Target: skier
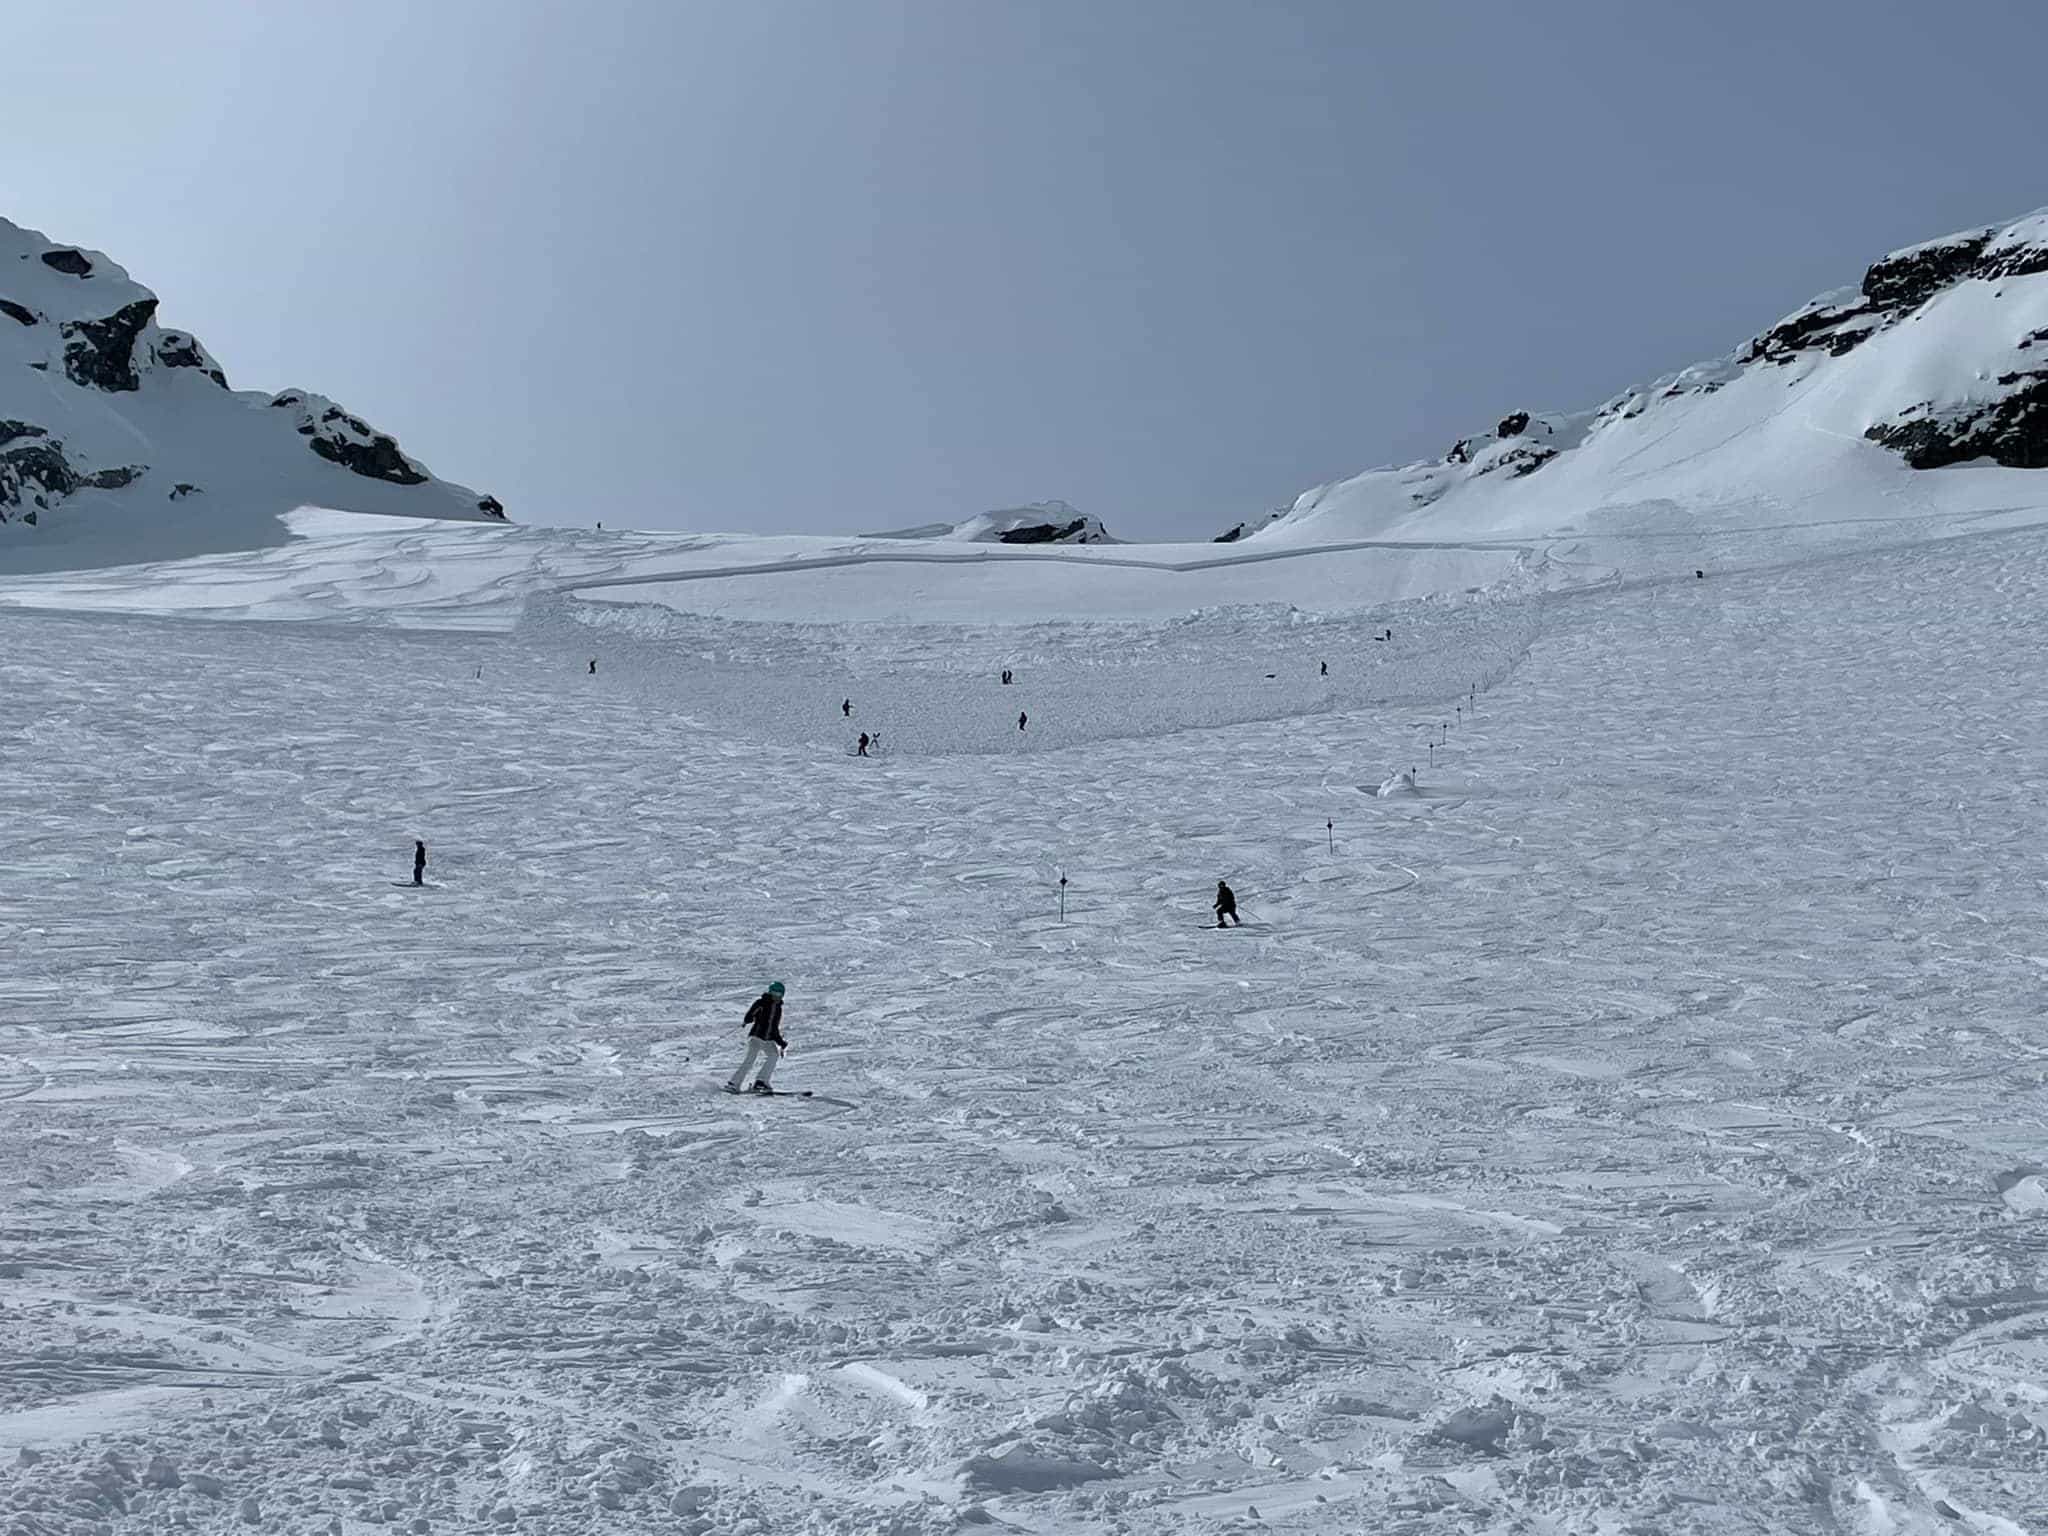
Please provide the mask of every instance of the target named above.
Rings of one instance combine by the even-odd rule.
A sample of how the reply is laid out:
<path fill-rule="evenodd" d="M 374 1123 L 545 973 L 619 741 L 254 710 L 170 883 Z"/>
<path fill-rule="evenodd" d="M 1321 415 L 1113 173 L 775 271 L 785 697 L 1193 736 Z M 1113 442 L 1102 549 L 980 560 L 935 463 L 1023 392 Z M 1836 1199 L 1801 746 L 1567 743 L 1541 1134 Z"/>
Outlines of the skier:
<path fill-rule="evenodd" d="M 752 1092 L 773 1094 L 771 1079 L 776 1064 L 788 1047 L 780 1028 L 783 1010 L 784 983 L 778 980 L 770 983 L 767 989 L 747 1010 L 743 1020 L 748 1029 L 747 1052 L 740 1067 L 724 1085 L 728 1093 L 739 1094 L 748 1075 L 759 1061 L 759 1071 L 752 1085 Z"/>
<path fill-rule="evenodd" d="M 1025 712 L 1020 711 L 1018 719 L 1018 728 L 1021 732 L 1025 730 L 1028 718 Z"/>
<path fill-rule="evenodd" d="M 842 713 L 845 718 L 850 718 L 851 710 L 851 702 L 849 697 L 842 702 Z"/>
<path fill-rule="evenodd" d="M 863 732 L 859 736 L 857 746 L 857 756 L 864 757 L 868 756 L 870 741 L 869 733 Z"/>
<path fill-rule="evenodd" d="M 423 885 L 424 872 L 427 862 L 427 849 L 423 840 L 416 839 L 413 862 L 413 875 L 412 884 L 417 887 Z"/>
<path fill-rule="evenodd" d="M 1217 928 L 1226 927 L 1225 919 L 1238 926 L 1242 924 L 1237 912 L 1234 894 L 1225 881 L 1219 880 L 1214 905 L 1217 918 Z"/>
<path fill-rule="evenodd" d="M 588 669 L 589 675 L 596 675 L 597 671 L 597 661 L 593 657 L 588 664 Z"/>
<path fill-rule="evenodd" d="M 1327 661 L 1323 661 L 1319 663 L 1319 675 L 1327 678 L 1328 672 Z"/>
<path fill-rule="evenodd" d="M 1006 686 L 1012 684 L 1013 676 L 1011 669 L 1006 668 L 1001 671 L 1001 684 Z"/>

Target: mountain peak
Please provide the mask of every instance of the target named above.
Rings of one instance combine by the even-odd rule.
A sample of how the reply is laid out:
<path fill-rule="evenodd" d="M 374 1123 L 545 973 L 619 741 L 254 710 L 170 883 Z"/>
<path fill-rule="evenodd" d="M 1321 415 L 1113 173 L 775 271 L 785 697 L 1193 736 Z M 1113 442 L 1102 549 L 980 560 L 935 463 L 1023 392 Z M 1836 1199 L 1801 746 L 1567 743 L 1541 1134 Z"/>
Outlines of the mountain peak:
<path fill-rule="evenodd" d="M 323 396 L 295 389 L 276 395 L 231 390 L 224 369 L 192 334 L 158 324 L 159 298 L 103 252 L 58 242 L 0 218 L 0 569 L 77 562 L 99 544 L 130 559 L 276 544 L 287 536 L 276 518 L 302 505 L 442 519 L 500 521 L 504 513 L 496 499 L 434 477 L 391 438 Z"/>

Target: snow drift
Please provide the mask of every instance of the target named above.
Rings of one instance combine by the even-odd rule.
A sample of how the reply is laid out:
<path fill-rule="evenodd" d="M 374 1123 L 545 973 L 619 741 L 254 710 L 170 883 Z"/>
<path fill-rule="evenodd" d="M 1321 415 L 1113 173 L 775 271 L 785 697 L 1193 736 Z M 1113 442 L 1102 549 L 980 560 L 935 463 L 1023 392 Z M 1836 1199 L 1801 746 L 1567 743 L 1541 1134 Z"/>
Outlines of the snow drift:
<path fill-rule="evenodd" d="M 0 569 L 27 570 L 275 545 L 288 538 L 276 517 L 304 504 L 416 517 L 488 521 L 504 519 L 497 499 L 435 478 L 385 434 L 324 396 L 293 388 L 275 395 L 231 390 L 223 368 L 194 336 L 157 323 L 158 298 L 103 254 L 54 242 L 0 219 Z"/>

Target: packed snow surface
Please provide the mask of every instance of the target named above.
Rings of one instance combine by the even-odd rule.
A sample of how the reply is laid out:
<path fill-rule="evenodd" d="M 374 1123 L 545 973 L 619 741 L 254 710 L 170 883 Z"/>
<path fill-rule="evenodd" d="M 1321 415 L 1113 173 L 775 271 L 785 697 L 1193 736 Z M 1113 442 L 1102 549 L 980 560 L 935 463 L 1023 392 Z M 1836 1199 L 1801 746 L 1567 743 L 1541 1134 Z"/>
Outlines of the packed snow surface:
<path fill-rule="evenodd" d="M 1367 547 L 1232 566 L 1248 582 L 1294 573 L 1286 601 L 1148 595 L 1202 574 L 1064 559 L 944 568 L 1019 608 L 935 620 L 895 584 L 945 573 L 840 549 L 458 528 L 374 533 L 329 522 L 288 548 L 9 585 L 0 615 L 0 1361 L 0 1508 L 11 1531 L 956 1532 L 2029 1532 L 2048 1525 L 2048 1038 L 2042 1034 L 2048 538 L 2024 516 L 1878 519 L 1851 527 L 1486 544 L 1437 596 L 1378 581 Z M 788 983 L 786 1100 L 727 1098 L 744 1006 L 773 978 Z M 1056 593 L 1095 580 L 1108 615 L 1078 622 Z M 1209 926 L 1216 879 L 1238 892 L 1244 928 Z M 414 836 L 431 845 L 426 888 L 406 887 Z"/>

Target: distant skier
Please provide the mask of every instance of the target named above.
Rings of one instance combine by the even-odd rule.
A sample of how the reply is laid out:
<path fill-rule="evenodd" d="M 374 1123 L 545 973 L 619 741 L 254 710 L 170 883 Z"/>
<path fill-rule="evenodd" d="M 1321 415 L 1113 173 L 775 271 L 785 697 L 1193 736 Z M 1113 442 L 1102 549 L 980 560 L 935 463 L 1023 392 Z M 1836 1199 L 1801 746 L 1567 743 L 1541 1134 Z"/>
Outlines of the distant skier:
<path fill-rule="evenodd" d="M 1218 928 L 1226 927 L 1226 917 L 1230 924 L 1242 926 L 1241 918 L 1238 916 L 1234 894 L 1225 881 L 1219 880 L 1214 905 Z"/>
<path fill-rule="evenodd" d="M 1695 573 L 1696 579 L 1704 580 L 1704 569 L 1696 569 Z"/>
<path fill-rule="evenodd" d="M 1327 661 L 1323 661 L 1319 663 L 1319 676 L 1328 677 L 1328 670 Z"/>
<path fill-rule="evenodd" d="M 1018 729 L 1022 733 L 1026 728 L 1028 717 L 1025 712 L 1021 711 L 1018 717 Z"/>
<path fill-rule="evenodd" d="M 869 755 L 870 738 L 867 732 L 861 732 L 858 738 L 857 747 L 857 756 L 865 757 Z"/>
<path fill-rule="evenodd" d="M 589 675 L 596 675 L 598 669 L 596 658 L 591 658 L 588 664 L 588 669 Z"/>
<path fill-rule="evenodd" d="M 413 873 L 412 884 L 417 887 L 424 885 L 424 873 L 427 862 L 427 848 L 423 840 L 416 839 L 413 861 Z"/>
<path fill-rule="evenodd" d="M 1013 680 L 1013 674 L 1011 669 L 1006 668 L 1001 671 L 1001 684 L 1006 686 L 1011 684 Z"/>
<path fill-rule="evenodd" d="M 766 990 L 746 1011 L 743 1021 L 748 1030 L 746 1054 L 740 1067 L 724 1085 L 728 1093 L 740 1093 L 749 1073 L 759 1064 L 759 1071 L 752 1085 L 752 1092 L 772 1094 L 772 1074 L 787 1045 L 780 1028 L 783 1011 L 784 982 L 772 981 Z"/>
<path fill-rule="evenodd" d="M 842 713 L 845 718 L 850 718 L 851 712 L 851 702 L 849 697 L 842 702 Z"/>

